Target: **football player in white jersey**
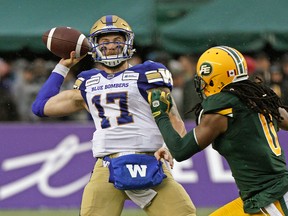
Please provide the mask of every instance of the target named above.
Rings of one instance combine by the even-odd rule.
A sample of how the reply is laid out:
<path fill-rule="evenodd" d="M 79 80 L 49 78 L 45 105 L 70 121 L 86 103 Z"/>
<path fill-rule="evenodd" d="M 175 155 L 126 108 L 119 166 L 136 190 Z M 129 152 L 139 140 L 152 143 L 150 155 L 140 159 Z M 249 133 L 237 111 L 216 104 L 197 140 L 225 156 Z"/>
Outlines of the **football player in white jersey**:
<path fill-rule="evenodd" d="M 134 34 L 126 21 L 116 15 L 107 15 L 97 20 L 91 29 L 89 38 L 93 48 L 91 53 L 96 63 L 96 68 L 81 72 L 78 76 L 73 89 L 59 92 L 62 83 L 70 68 L 79 62 L 83 57 L 75 59 L 75 51 L 71 52 L 71 59 L 61 59 L 40 91 L 32 107 L 33 112 L 40 117 L 47 116 L 65 116 L 81 110 L 86 109 L 92 116 L 96 129 L 93 136 L 93 155 L 97 160 L 90 180 L 84 189 L 80 213 L 81 216 L 120 216 L 126 199 L 130 199 L 142 208 L 148 215 L 159 216 L 165 215 L 190 216 L 196 215 L 196 209 L 189 196 L 182 186 L 174 180 L 169 170 L 164 163 L 160 162 L 162 170 L 166 176 L 162 182 L 147 188 L 118 189 L 117 185 L 110 182 L 111 174 L 108 167 L 111 159 L 120 158 L 126 155 L 136 155 L 153 156 L 154 152 L 163 146 L 164 141 L 152 115 L 148 101 L 148 93 L 157 87 L 167 92 L 171 91 L 173 84 L 171 74 L 164 65 L 156 62 L 149 61 L 133 66 L 129 65 L 127 60 L 131 58 L 134 52 L 133 45 Z M 169 114 L 174 127 L 183 136 L 186 132 L 183 122 L 179 116 L 177 109 L 174 105 Z M 149 169 L 149 165 L 144 163 L 131 170 L 129 174 L 143 174 L 143 167 Z M 120 181 L 126 181 L 125 177 L 121 178 L 122 173 L 120 173 Z"/>

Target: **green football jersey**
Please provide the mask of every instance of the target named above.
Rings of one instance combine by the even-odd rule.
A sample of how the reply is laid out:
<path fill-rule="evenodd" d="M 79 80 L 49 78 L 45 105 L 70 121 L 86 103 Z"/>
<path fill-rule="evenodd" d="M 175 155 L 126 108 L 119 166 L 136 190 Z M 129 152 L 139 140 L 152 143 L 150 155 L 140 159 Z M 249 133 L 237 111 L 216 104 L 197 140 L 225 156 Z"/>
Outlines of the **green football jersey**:
<path fill-rule="evenodd" d="M 254 213 L 259 212 L 260 207 L 264 207 L 282 197 L 288 190 L 288 173 L 284 153 L 279 144 L 277 133 L 277 121 L 270 122 L 262 115 L 250 109 L 236 96 L 230 93 L 221 92 L 221 93 L 213 95 L 205 99 L 202 103 L 204 114 L 215 113 L 227 116 L 228 120 L 228 127 L 227 131 L 216 139 L 213 143 L 213 148 L 217 151 L 227 160 L 240 193 L 241 198 L 244 202 L 244 208 L 247 213 Z"/>

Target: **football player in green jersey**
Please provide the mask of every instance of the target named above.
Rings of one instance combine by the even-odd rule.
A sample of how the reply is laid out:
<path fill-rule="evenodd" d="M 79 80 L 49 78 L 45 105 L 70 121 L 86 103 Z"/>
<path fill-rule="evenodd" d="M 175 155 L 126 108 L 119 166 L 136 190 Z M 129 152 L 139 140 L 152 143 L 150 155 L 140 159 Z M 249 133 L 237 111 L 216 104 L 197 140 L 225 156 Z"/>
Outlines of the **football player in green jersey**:
<path fill-rule="evenodd" d="M 167 114 L 172 102 L 169 94 L 156 90 L 149 95 L 149 103 L 156 122 L 173 157 L 178 161 L 186 160 L 212 143 L 213 148 L 219 152 L 228 162 L 239 191 L 240 197 L 212 213 L 211 216 L 272 215 L 288 215 L 288 172 L 283 151 L 278 141 L 277 132 L 279 128 L 288 130 L 288 108 L 283 105 L 277 95 L 269 88 L 258 82 L 253 82 L 248 79 L 247 64 L 242 54 L 234 48 L 223 46 L 218 46 L 209 49 L 201 55 L 197 64 L 197 74 L 195 78 L 196 90 L 203 100 L 193 109 L 198 117 L 197 126 L 183 137 L 176 132 L 170 122 Z M 158 151 L 157 158 L 163 157 L 164 152 Z"/>

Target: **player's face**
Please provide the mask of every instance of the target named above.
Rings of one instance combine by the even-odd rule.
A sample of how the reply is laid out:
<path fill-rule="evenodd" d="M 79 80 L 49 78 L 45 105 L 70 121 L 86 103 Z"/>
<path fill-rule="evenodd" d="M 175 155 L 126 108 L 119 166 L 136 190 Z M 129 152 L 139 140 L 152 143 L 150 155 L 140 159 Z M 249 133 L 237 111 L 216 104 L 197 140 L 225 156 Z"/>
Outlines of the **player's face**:
<path fill-rule="evenodd" d="M 99 37 L 98 43 L 99 45 L 100 50 L 104 56 L 117 55 L 122 53 L 124 45 L 125 45 L 125 39 L 123 35 L 118 33 L 108 33 L 110 34 L 105 34 Z"/>

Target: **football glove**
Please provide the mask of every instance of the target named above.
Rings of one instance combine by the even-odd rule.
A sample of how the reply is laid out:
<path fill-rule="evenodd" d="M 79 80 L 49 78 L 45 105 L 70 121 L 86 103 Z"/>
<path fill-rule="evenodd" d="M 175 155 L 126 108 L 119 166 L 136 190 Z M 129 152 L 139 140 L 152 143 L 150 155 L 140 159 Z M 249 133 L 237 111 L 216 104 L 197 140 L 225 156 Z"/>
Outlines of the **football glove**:
<path fill-rule="evenodd" d="M 155 89 L 148 93 L 148 102 L 149 102 L 153 117 L 155 118 L 159 117 L 165 113 L 167 113 L 168 114 L 172 106 L 172 99 L 170 95 L 170 93 L 167 93 L 158 89 Z"/>

